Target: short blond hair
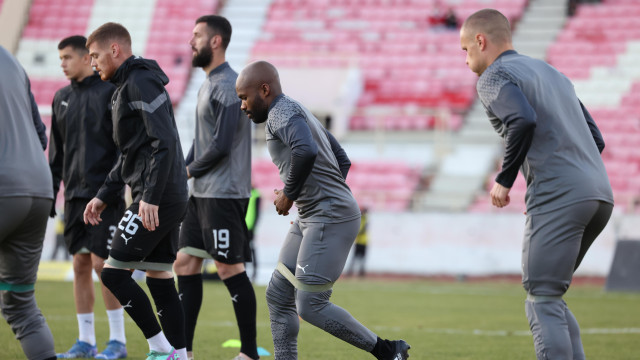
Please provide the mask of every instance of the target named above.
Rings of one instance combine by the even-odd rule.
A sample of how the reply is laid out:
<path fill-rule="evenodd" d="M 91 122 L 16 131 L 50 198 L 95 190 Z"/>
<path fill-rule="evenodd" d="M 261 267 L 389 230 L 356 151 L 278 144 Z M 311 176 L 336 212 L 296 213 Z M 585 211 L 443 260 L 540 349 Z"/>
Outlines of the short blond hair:
<path fill-rule="evenodd" d="M 127 29 L 121 24 L 112 22 L 109 22 L 102 25 L 91 33 L 87 39 L 86 46 L 88 49 L 92 43 L 96 43 L 101 45 L 110 41 L 116 41 L 125 46 L 129 48 L 131 47 L 131 37 Z"/>

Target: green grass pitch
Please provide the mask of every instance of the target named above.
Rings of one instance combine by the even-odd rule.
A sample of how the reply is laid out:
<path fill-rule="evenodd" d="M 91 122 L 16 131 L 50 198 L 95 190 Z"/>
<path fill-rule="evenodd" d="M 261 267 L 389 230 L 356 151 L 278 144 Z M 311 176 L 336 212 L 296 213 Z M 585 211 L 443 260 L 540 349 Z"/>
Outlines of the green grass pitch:
<path fill-rule="evenodd" d="M 348 310 L 359 320 L 383 338 L 404 339 L 411 344 L 410 359 L 536 359 L 524 311 L 524 292 L 519 284 L 511 282 L 450 283 L 421 280 L 401 280 L 397 281 L 342 279 L 335 286 L 332 301 Z M 640 359 L 640 293 L 605 293 L 600 286 L 577 285 L 572 287 L 565 298 L 581 325 L 585 350 L 589 359 Z M 226 289 L 220 282 L 205 282 L 205 296 L 197 328 L 194 346 L 197 360 L 232 359 L 239 349 L 221 347 L 225 340 L 238 338 L 233 309 Z M 56 352 L 66 351 L 78 336 L 71 283 L 40 281 L 36 287 L 37 301 L 47 319 L 55 339 Z M 370 355 L 343 342 L 302 321 L 299 339 L 299 358 L 307 360 L 374 359 Z M 258 303 L 257 329 L 259 345 L 273 353 L 264 287 L 255 287 Z M 148 349 L 145 339 L 130 318 L 125 314 L 129 359 L 144 359 Z M 24 359 L 20 346 L 6 324 L 0 326 L 0 341 L 5 359 Z M 96 329 L 99 351 L 103 348 L 108 336 L 108 324 L 100 294 L 96 291 Z"/>

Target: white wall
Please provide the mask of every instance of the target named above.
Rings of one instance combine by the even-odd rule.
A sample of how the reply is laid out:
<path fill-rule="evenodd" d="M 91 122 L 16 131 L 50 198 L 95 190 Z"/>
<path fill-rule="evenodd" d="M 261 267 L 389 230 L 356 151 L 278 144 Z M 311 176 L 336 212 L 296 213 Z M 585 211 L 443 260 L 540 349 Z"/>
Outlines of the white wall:
<path fill-rule="evenodd" d="M 457 275 L 521 274 L 521 248 L 525 218 L 523 214 L 473 214 L 411 213 L 370 213 L 369 244 L 367 256 L 367 271 L 374 272 L 423 275 L 445 274 Z M 611 264 L 617 236 L 640 239 L 640 228 L 632 224 L 640 224 L 640 216 L 629 216 L 615 215 L 590 250 L 576 275 L 607 276 Z M 264 210 L 258 225 L 256 243 L 261 277 L 270 274 L 277 262 L 280 247 L 294 216 L 282 217 Z"/>

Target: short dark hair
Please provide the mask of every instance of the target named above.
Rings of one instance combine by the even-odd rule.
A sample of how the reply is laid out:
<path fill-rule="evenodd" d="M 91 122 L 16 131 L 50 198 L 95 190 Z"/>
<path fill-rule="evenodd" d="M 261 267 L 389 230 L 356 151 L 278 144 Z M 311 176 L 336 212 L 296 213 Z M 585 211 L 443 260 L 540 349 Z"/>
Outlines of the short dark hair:
<path fill-rule="evenodd" d="M 62 50 L 69 46 L 74 50 L 81 54 L 88 53 L 88 49 L 85 47 L 87 40 L 84 36 L 78 35 L 73 35 L 75 36 L 70 36 L 63 39 L 59 42 L 58 46 L 58 50 Z"/>
<path fill-rule="evenodd" d="M 228 20 L 224 17 L 217 15 L 205 15 L 198 18 L 195 23 L 206 23 L 208 27 L 213 33 L 213 35 L 220 35 L 222 39 L 222 47 L 226 50 L 231 39 L 232 29 L 231 25 Z"/>
<path fill-rule="evenodd" d="M 122 25 L 118 23 L 111 22 L 107 22 L 92 32 L 89 36 L 86 42 L 86 48 L 90 48 L 89 47 L 93 42 L 101 44 L 113 40 L 121 41 L 125 45 L 131 48 L 131 37 L 127 29 Z"/>

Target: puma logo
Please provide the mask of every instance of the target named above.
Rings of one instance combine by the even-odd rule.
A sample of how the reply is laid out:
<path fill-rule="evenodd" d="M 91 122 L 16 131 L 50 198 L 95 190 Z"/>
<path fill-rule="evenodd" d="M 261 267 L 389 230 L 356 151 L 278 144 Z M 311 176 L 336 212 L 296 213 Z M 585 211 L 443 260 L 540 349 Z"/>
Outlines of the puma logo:
<path fill-rule="evenodd" d="M 236 303 L 238 302 L 237 300 L 238 294 L 235 294 L 231 299 L 232 301 Z"/>
<path fill-rule="evenodd" d="M 131 300 L 129 300 L 129 302 L 125 305 L 123 305 L 123 309 L 126 308 L 132 308 L 133 306 L 131 304 Z"/>
<path fill-rule="evenodd" d="M 298 264 L 295 266 L 303 271 L 303 273 L 307 274 L 306 273 L 306 267 L 310 266 L 308 265 L 306 265 L 303 267 Z"/>
<path fill-rule="evenodd" d="M 228 254 L 229 250 L 228 250 L 224 252 L 220 251 L 218 251 L 218 255 L 220 256 L 224 256 L 226 260 L 227 258 L 228 260 Z"/>
<path fill-rule="evenodd" d="M 162 317 L 162 313 L 163 309 L 160 309 L 157 313 L 158 317 Z"/>
<path fill-rule="evenodd" d="M 179 296 L 179 300 L 182 301 L 183 293 L 179 293 L 178 296 Z"/>
<path fill-rule="evenodd" d="M 132 237 L 132 236 L 128 238 L 122 233 L 121 236 L 125 241 L 125 246 L 126 246 L 128 242 Z"/>
<path fill-rule="evenodd" d="M 69 107 L 68 106 L 68 102 L 66 101 L 61 101 L 61 106 Z"/>

